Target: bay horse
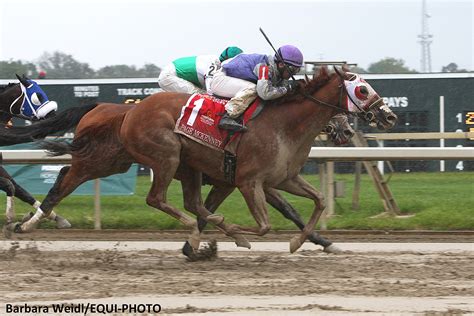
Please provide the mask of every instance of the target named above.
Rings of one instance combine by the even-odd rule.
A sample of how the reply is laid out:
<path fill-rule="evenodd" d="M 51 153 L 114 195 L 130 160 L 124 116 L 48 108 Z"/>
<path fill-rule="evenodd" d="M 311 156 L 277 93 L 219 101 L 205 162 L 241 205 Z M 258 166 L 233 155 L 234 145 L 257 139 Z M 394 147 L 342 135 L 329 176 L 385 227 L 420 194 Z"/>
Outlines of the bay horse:
<path fill-rule="evenodd" d="M 5 146 L 34 141 L 35 139 L 29 136 L 23 137 L 17 135 L 11 136 L 6 134 L 7 129 L 12 127 L 11 122 L 13 117 L 31 121 L 34 123 L 51 118 L 56 115 L 57 107 L 56 102 L 49 100 L 46 94 L 37 83 L 24 75 L 20 76 L 16 75 L 19 82 L 15 83 L 10 83 L 3 87 L 0 87 L 0 146 Z M 35 210 L 42 204 L 27 191 L 17 183 L 13 179 L 4 168 L 0 165 L 0 189 L 6 193 L 6 224 L 13 222 L 15 217 L 14 197 L 16 197 L 24 202 L 30 204 Z M 52 211 L 47 218 L 55 222 L 57 228 L 68 228 L 72 225 L 66 219 Z M 81 115 L 86 109 L 79 110 L 75 108 L 61 113 L 57 118 L 66 117 L 70 122 L 74 122 L 73 118 L 70 114 L 71 111 Z M 0 162 L 1 164 L 1 153 L 0 155 Z"/>
<path fill-rule="evenodd" d="M 235 185 L 243 195 L 259 227 L 246 227 L 225 223 L 222 216 L 212 215 L 203 205 L 200 192 L 202 172 L 219 181 L 224 181 L 223 154 L 174 133 L 174 126 L 189 95 L 176 93 L 161 93 L 150 96 L 122 115 L 109 116 L 105 125 L 93 121 L 88 123 L 90 128 L 77 136 L 71 147 L 76 154 L 71 167 L 63 167 L 55 184 L 32 219 L 16 229 L 32 227 L 44 214 L 48 215 L 51 209 L 89 177 L 80 166 L 80 160 L 90 154 L 89 161 L 96 161 L 89 171 L 99 177 L 107 176 L 111 168 L 102 173 L 100 165 L 103 160 L 115 162 L 112 167 L 118 172 L 124 172 L 132 160 L 151 167 L 155 175 L 147 200 L 148 204 L 171 215 L 193 230 L 188 241 L 195 250 L 199 245 L 199 231 L 195 220 L 166 202 L 166 189 L 179 168 L 186 173 L 186 181 L 183 185 L 183 194 L 187 205 L 186 209 L 214 224 L 228 235 L 234 238 L 238 246 L 251 247 L 242 234 L 264 235 L 270 229 L 265 201 L 265 188 L 274 188 L 312 199 L 316 203 L 313 212 L 301 235 L 291 238 L 290 252 L 296 251 L 311 233 L 324 207 L 323 196 L 297 174 L 306 160 L 313 141 L 334 114 L 341 111 L 361 113 L 364 119 L 384 130 L 393 127 L 397 117 L 370 86 L 357 75 L 340 70 L 330 75 L 325 68 L 309 83 L 300 99 L 289 102 L 283 101 L 266 106 L 260 115 L 248 124 L 249 131 L 243 135 L 237 152 L 238 160 Z M 94 147 L 100 143 L 97 139 L 107 139 L 109 146 L 94 156 Z M 116 149 L 122 146 L 126 149 L 117 155 Z M 83 121 L 78 126 L 79 130 Z"/>

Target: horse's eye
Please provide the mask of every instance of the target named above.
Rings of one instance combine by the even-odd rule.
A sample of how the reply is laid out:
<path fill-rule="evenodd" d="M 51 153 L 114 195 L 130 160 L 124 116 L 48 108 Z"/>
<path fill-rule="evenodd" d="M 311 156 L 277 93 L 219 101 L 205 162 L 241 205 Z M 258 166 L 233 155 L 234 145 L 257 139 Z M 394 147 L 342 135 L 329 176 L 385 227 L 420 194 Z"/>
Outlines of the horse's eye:
<path fill-rule="evenodd" d="M 369 93 L 369 92 L 366 86 L 362 85 L 361 87 L 360 85 L 360 92 L 365 95 L 368 95 Z"/>

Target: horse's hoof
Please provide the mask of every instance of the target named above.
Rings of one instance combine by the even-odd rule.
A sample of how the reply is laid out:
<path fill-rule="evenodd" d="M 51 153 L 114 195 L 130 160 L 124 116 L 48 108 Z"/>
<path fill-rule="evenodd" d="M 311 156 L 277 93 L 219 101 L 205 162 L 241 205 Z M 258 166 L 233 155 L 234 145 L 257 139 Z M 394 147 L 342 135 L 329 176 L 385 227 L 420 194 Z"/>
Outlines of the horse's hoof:
<path fill-rule="evenodd" d="M 3 234 L 6 239 L 11 239 L 13 229 L 15 228 L 10 226 L 15 223 L 8 223 L 4 225 L 2 229 Z"/>
<path fill-rule="evenodd" d="M 187 242 L 191 245 L 191 247 L 195 250 L 199 249 L 200 242 L 200 238 L 199 234 L 192 233 L 189 237 Z"/>
<path fill-rule="evenodd" d="M 72 226 L 68 220 L 58 215 L 57 215 L 55 219 L 56 223 L 56 227 L 59 229 L 64 229 L 71 228 Z"/>
<path fill-rule="evenodd" d="M 236 234 L 232 236 L 235 240 L 235 245 L 236 243 L 237 247 L 243 247 L 249 249 L 251 249 L 251 245 L 247 239 L 242 235 L 238 234 Z"/>
<path fill-rule="evenodd" d="M 12 234 L 12 232 L 15 233 L 22 233 L 21 227 L 21 223 L 19 222 L 12 222 L 4 225 L 2 230 L 4 235 L 7 239 L 11 238 Z"/>
<path fill-rule="evenodd" d="M 303 242 L 301 236 L 294 236 L 290 241 L 290 252 L 293 253 L 299 249 L 302 245 L 304 241 Z"/>
<path fill-rule="evenodd" d="M 34 221 L 30 220 L 24 223 L 19 223 L 15 228 L 14 232 L 17 233 L 27 233 L 31 232 L 36 229 L 39 223 L 39 221 Z"/>
<path fill-rule="evenodd" d="M 329 245 L 330 246 L 325 247 L 323 251 L 327 253 L 334 254 L 339 254 L 343 253 L 343 250 L 333 244 Z"/>
<path fill-rule="evenodd" d="M 206 221 L 215 225 L 219 225 L 220 224 L 224 221 L 224 217 L 221 215 L 217 214 L 213 214 L 206 217 Z"/>
<path fill-rule="evenodd" d="M 30 211 L 31 212 L 27 213 L 22 217 L 21 222 L 22 224 L 30 220 L 34 215 L 34 213 Z"/>
<path fill-rule="evenodd" d="M 194 249 L 193 248 L 188 241 L 186 241 L 182 249 L 182 251 L 183 255 L 184 255 L 190 259 L 194 259 L 195 255 Z"/>

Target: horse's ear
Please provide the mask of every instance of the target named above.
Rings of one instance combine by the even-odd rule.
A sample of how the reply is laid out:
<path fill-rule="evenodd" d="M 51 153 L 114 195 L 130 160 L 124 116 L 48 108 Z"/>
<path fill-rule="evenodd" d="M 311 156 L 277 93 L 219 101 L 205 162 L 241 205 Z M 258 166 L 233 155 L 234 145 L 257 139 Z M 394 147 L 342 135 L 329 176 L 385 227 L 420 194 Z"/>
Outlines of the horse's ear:
<path fill-rule="evenodd" d="M 333 67 L 337 75 L 338 75 L 342 78 L 345 78 L 344 73 L 345 72 L 341 69 L 340 71 L 339 69 L 335 64 Z"/>
<path fill-rule="evenodd" d="M 305 74 L 305 82 L 308 83 L 310 81 L 308 76 L 309 75 Z"/>
<path fill-rule="evenodd" d="M 29 84 L 27 80 L 27 79 L 23 73 L 23 76 L 21 77 L 17 74 L 15 74 L 17 78 L 21 83 L 22 85 L 26 87 L 30 85 Z"/>
<path fill-rule="evenodd" d="M 350 70 L 350 69 L 348 65 L 349 64 L 344 63 L 342 66 L 342 70 L 345 72 L 349 72 Z"/>

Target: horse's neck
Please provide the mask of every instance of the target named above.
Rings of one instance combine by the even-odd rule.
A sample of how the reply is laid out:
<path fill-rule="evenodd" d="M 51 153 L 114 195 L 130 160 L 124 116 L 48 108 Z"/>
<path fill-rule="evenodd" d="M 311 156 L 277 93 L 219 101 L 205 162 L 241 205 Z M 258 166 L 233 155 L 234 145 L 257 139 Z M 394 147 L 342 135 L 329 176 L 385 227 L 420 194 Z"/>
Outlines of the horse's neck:
<path fill-rule="evenodd" d="M 5 94 L 5 92 L 0 94 L 0 123 L 5 124 L 12 118 L 11 111 L 10 106 L 11 108 L 12 103 L 15 101 L 18 96 L 13 95 L 13 94 L 8 91 Z M 20 101 L 16 103 L 21 105 L 21 104 Z"/>
<path fill-rule="evenodd" d="M 282 106 L 282 110 L 284 111 L 284 128 L 291 141 L 302 144 L 311 144 L 316 136 L 318 136 L 324 127 L 335 113 L 334 109 L 324 105 L 316 103 L 309 99 L 305 99 L 304 101 L 299 103 L 295 102 Z M 335 106 L 337 106 L 339 102 L 339 96 L 340 90 L 336 88 L 327 90 L 323 87 L 312 96 L 317 99 Z"/>

